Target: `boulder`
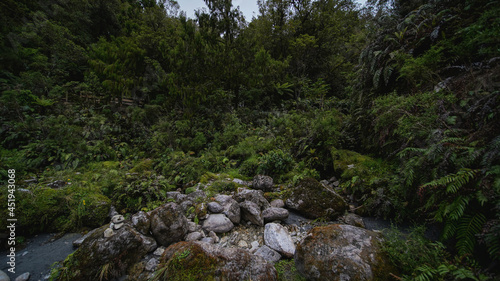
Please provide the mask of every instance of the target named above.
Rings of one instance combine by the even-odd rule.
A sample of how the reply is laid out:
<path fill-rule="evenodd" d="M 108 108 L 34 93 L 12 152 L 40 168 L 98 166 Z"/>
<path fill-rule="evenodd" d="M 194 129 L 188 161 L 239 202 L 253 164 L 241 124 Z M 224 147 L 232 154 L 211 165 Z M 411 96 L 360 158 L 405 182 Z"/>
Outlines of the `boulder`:
<path fill-rule="evenodd" d="M 180 242 L 168 247 L 162 257 L 161 262 L 158 268 L 164 271 L 161 277 L 168 277 L 169 280 L 255 280 L 270 281 L 277 280 L 277 273 L 274 267 L 259 256 L 253 255 L 246 250 L 238 248 L 225 248 L 218 245 L 198 241 L 196 242 Z"/>
<path fill-rule="evenodd" d="M 62 266 L 65 270 L 67 280 L 94 280 L 104 266 L 107 265 L 113 269 L 111 278 L 117 278 L 125 274 L 128 269 L 136 263 L 148 253 L 154 251 L 157 247 L 157 243 L 152 237 L 144 235 L 139 232 L 129 224 L 125 222 L 125 225 L 119 229 L 114 231 L 115 233 L 110 237 L 104 237 L 104 230 L 109 229 L 107 225 L 102 226 L 85 239 L 79 248 L 72 254 L 67 257 Z"/>
<path fill-rule="evenodd" d="M 241 216 L 240 212 L 240 208 L 237 201 L 234 200 L 231 196 L 227 195 L 216 195 L 215 199 L 223 208 L 223 209 L 222 213 L 228 217 L 231 221 L 233 224 L 237 224 L 240 222 Z"/>
<path fill-rule="evenodd" d="M 151 231 L 154 237 L 159 244 L 164 246 L 168 246 L 173 243 L 180 241 L 184 238 L 188 231 L 188 221 L 185 216 L 180 207 L 175 203 L 169 203 L 157 208 L 152 211 L 150 216 L 151 226 Z"/>
<path fill-rule="evenodd" d="M 265 209 L 262 213 L 262 217 L 264 220 L 264 222 L 270 222 L 278 220 L 282 221 L 289 217 L 289 211 L 283 208 L 279 208 L 272 207 Z"/>
<path fill-rule="evenodd" d="M 309 280 L 330 280 L 334 281 L 347 280 L 391 280 L 390 273 L 398 274 L 393 269 L 390 261 L 382 250 L 382 239 L 381 234 L 361 228 L 349 225 L 337 225 L 339 224 L 313 228 L 307 235 L 298 245 L 295 254 L 295 261 L 297 270 Z"/>
<path fill-rule="evenodd" d="M 199 202 L 203 200 L 206 196 L 205 192 L 200 190 L 195 190 L 197 191 L 192 192 L 187 195 L 187 198 L 193 202 Z"/>
<path fill-rule="evenodd" d="M 281 255 L 276 251 L 265 245 L 263 245 L 263 246 L 257 249 L 254 254 L 260 256 L 270 263 L 275 263 L 281 259 Z"/>
<path fill-rule="evenodd" d="M 270 206 L 269 202 L 265 199 L 263 191 L 259 190 L 252 190 L 244 188 L 240 188 L 237 194 L 233 196 L 235 200 L 240 203 L 246 201 L 248 201 L 253 202 L 259 206 L 260 210 L 263 210 L 269 208 Z"/>
<path fill-rule="evenodd" d="M 212 231 L 216 233 L 225 233 L 230 231 L 234 226 L 234 225 L 229 218 L 228 218 L 223 214 L 212 214 L 204 221 L 203 225 L 203 229 L 208 232 Z"/>
<path fill-rule="evenodd" d="M 286 200 L 286 204 L 289 209 L 295 210 L 308 218 L 313 219 L 323 217 L 331 220 L 335 220 L 347 210 L 347 205 L 344 199 L 330 188 L 326 187 L 314 179 L 308 178 L 301 181 L 292 191 L 290 197 Z"/>
<path fill-rule="evenodd" d="M 279 224 L 273 223 L 269 223 L 265 225 L 264 236 L 264 240 L 265 244 L 282 255 L 290 258 L 294 256 L 296 248 L 291 237 L 286 228 Z"/>
<path fill-rule="evenodd" d="M 140 232 L 143 234 L 148 235 L 150 231 L 150 226 L 151 224 L 149 215 L 143 211 L 139 211 L 138 213 L 134 214 L 131 218 L 131 222 L 133 227 L 134 227 Z"/>
<path fill-rule="evenodd" d="M 194 222 L 188 221 L 188 232 L 194 232 L 198 230 L 199 229 L 199 225 Z"/>
<path fill-rule="evenodd" d="M 207 204 L 208 210 L 212 213 L 220 213 L 224 211 L 224 208 L 219 203 L 215 202 L 210 202 Z"/>
<path fill-rule="evenodd" d="M 262 217 L 260 208 L 259 207 L 256 203 L 249 201 L 245 201 L 239 204 L 239 205 L 241 209 L 242 217 L 244 220 L 249 221 L 254 224 L 257 225 L 262 226 L 264 225 L 264 221 Z"/>
<path fill-rule="evenodd" d="M 255 175 L 252 182 L 252 188 L 265 191 L 271 191 L 273 187 L 273 180 L 270 176 L 262 175 Z"/>
<path fill-rule="evenodd" d="M 180 202 L 184 201 L 187 197 L 188 196 L 177 191 L 170 191 L 172 192 L 167 192 L 166 195 L 167 199 L 171 199 L 175 201 L 175 202 L 179 204 Z"/>

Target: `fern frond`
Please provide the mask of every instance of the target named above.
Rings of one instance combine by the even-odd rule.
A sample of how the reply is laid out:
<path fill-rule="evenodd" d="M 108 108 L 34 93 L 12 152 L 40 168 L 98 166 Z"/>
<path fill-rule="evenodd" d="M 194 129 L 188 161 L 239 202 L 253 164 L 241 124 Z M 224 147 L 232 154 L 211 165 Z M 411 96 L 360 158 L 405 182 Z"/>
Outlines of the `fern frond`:
<path fill-rule="evenodd" d="M 459 220 L 457 228 L 457 238 L 458 240 L 456 245 L 459 255 L 463 255 L 468 254 L 472 252 L 476 243 L 476 239 L 475 235 L 479 233 L 483 226 L 486 221 L 486 217 L 481 213 L 479 212 L 473 215 L 465 215 Z"/>
<path fill-rule="evenodd" d="M 452 194 L 456 193 L 461 187 L 468 183 L 471 179 L 475 177 L 476 173 L 480 170 L 475 170 L 463 168 L 455 174 L 450 174 L 422 185 L 421 188 L 424 188 L 429 186 L 432 187 L 446 186 L 446 192 Z"/>
<path fill-rule="evenodd" d="M 450 204 L 446 206 L 447 212 L 445 213 L 449 213 L 449 219 L 453 220 L 457 220 L 461 218 L 462 217 L 469 202 L 469 198 L 461 196 L 457 198 Z"/>
<path fill-rule="evenodd" d="M 455 236 L 457 229 L 457 221 L 447 220 L 445 223 L 441 236 L 443 240 L 447 240 Z"/>

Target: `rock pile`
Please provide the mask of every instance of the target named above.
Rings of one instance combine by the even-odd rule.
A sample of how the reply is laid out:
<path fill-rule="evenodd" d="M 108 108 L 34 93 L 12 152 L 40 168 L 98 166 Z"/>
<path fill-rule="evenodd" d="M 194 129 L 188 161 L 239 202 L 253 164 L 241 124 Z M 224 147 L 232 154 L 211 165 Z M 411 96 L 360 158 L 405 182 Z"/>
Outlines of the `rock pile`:
<path fill-rule="evenodd" d="M 71 268 L 72 280 L 85 280 L 95 275 L 105 265 L 113 269 L 114 277 L 127 276 L 126 280 L 149 280 L 157 269 L 176 280 L 191 279 L 203 276 L 208 278 L 230 280 L 276 280 L 277 276 L 273 264 L 284 258 L 295 258 L 298 268 L 302 274 L 312 280 L 339 280 L 336 272 L 343 274 L 342 267 L 361 272 L 362 280 L 373 280 L 386 262 L 378 256 L 380 237 L 374 233 L 365 234 L 361 228 L 345 225 L 315 228 L 309 220 L 292 218 L 283 200 L 279 199 L 268 202 L 263 191 L 242 187 L 230 194 L 218 194 L 209 198 L 199 185 L 197 190 L 188 195 L 177 192 L 167 192 L 169 202 L 149 212 L 138 212 L 126 220 L 114 212 L 110 224 L 92 231 L 75 244 L 81 246 L 70 259 L 77 259 L 77 263 L 67 260 L 64 265 Z M 296 187 L 286 202 L 287 207 L 298 211 L 310 218 L 324 217 L 337 219 L 347 208 L 344 200 L 332 190 L 314 180 L 305 180 Z M 268 186 L 271 181 L 264 177 L 255 177 L 253 186 Z M 345 222 L 360 226 L 359 217 L 349 215 L 342 218 Z M 346 245 L 340 246 L 329 241 L 336 239 Z M 346 255 L 339 259 L 336 254 Z"/>

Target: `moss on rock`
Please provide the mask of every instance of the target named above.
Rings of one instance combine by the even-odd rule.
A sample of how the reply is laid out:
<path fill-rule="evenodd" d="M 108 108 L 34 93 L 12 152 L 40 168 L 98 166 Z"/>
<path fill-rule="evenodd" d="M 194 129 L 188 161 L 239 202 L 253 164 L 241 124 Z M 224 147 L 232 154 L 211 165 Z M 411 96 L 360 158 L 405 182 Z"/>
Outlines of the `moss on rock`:
<path fill-rule="evenodd" d="M 347 210 L 347 205 L 343 198 L 332 190 L 324 186 L 313 178 L 307 178 L 303 180 L 294 188 L 286 201 L 286 205 L 291 209 L 295 210 L 312 219 L 320 218 L 322 217 L 334 220 L 341 215 Z"/>

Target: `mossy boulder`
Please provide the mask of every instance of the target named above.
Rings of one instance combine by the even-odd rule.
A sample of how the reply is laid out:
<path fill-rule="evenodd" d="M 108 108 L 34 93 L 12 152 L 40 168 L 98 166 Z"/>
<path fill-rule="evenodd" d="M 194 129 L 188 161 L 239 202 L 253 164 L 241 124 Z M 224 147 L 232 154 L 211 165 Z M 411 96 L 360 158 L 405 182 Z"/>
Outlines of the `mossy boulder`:
<path fill-rule="evenodd" d="M 104 224 L 108 218 L 108 214 L 111 206 L 111 200 L 107 197 L 101 194 L 96 193 L 90 194 L 86 197 L 84 206 L 85 210 L 81 218 L 83 225 L 94 228 L 100 226 Z"/>
<path fill-rule="evenodd" d="M 336 224 L 322 227 L 315 227 L 308 234 L 297 246 L 295 253 L 295 261 L 297 270 L 309 280 L 329 280 L 333 281 L 348 280 L 391 280 L 390 273 L 397 273 L 392 266 L 391 262 L 382 250 L 382 235 L 378 233 L 361 228 L 349 225 L 341 225 Z"/>
<path fill-rule="evenodd" d="M 323 185 L 313 178 L 306 178 L 299 183 L 291 192 L 286 202 L 287 207 L 296 211 L 311 219 L 324 218 L 335 220 L 346 211 L 348 206 L 343 198 L 330 188 Z"/>
<path fill-rule="evenodd" d="M 277 275 L 276 271 L 272 265 L 259 256 L 253 255 L 246 250 L 238 248 L 226 248 L 216 245 L 198 241 L 196 242 L 180 242 L 172 245 L 166 249 L 161 259 L 158 271 L 162 272 L 159 280 L 179 281 L 190 280 L 241 280 L 268 281 L 277 280 Z"/>
<path fill-rule="evenodd" d="M 151 227 L 151 232 L 160 245 L 167 246 L 173 243 L 181 241 L 184 238 L 188 231 L 188 221 L 180 205 L 173 203 L 168 203 L 153 210 L 150 215 Z"/>
<path fill-rule="evenodd" d="M 85 239 L 80 247 L 63 262 L 63 266 L 57 271 L 52 274 L 53 280 L 72 280 L 77 281 L 82 280 L 99 280 L 99 274 L 107 274 L 108 277 L 115 278 L 119 277 L 126 273 L 129 268 L 135 264 L 148 253 L 156 249 L 157 247 L 156 241 L 151 237 L 142 234 L 127 223 L 122 228 L 114 230 L 114 234 L 110 237 L 104 237 L 105 230 L 108 229 L 109 225 L 104 225 L 93 232 L 90 236 Z"/>

